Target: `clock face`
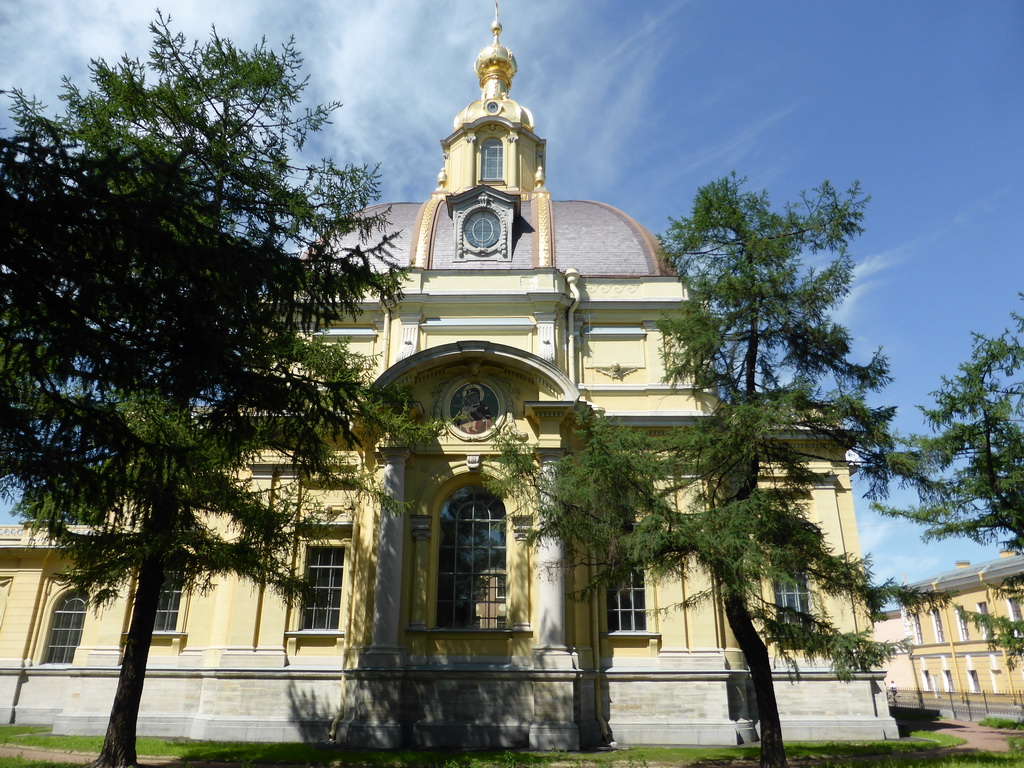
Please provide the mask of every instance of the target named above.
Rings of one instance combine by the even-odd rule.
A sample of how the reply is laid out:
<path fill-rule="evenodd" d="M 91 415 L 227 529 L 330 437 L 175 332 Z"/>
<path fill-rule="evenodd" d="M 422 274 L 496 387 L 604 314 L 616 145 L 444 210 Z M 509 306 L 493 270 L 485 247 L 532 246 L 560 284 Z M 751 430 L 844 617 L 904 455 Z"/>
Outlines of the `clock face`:
<path fill-rule="evenodd" d="M 496 114 L 499 110 L 499 105 L 496 101 L 487 102 L 486 109 L 489 114 Z"/>
<path fill-rule="evenodd" d="M 489 248 L 498 242 L 501 232 L 501 225 L 497 216 L 492 211 L 477 211 L 467 218 L 463 230 L 465 238 L 473 248 Z"/>

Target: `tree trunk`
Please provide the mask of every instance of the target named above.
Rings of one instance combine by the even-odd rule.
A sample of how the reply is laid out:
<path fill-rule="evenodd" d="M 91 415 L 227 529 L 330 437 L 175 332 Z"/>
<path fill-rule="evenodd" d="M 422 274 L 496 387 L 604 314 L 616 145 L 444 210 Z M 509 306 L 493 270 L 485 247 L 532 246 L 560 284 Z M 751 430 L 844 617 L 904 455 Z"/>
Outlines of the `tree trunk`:
<path fill-rule="evenodd" d="M 727 596 L 724 601 L 726 617 L 746 660 L 753 684 L 758 708 L 760 728 L 760 768 L 785 768 L 787 763 L 777 702 L 775 696 L 771 663 L 768 651 L 758 632 L 742 599 L 736 596 Z"/>
<path fill-rule="evenodd" d="M 137 722 L 160 593 L 164 579 L 163 565 L 159 556 L 151 555 L 142 563 L 134 597 L 134 603 L 116 691 L 102 748 L 92 768 L 121 768 L 138 765 L 136 749 Z"/>

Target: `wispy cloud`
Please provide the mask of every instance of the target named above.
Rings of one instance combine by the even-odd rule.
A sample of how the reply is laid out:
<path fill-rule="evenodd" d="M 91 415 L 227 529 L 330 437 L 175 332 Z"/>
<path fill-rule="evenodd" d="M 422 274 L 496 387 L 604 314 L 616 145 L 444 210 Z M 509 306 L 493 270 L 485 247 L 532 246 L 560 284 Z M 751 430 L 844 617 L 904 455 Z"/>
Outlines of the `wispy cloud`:
<path fill-rule="evenodd" d="M 853 286 L 843 302 L 834 314 L 834 319 L 842 325 L 849 326 L 854 324 L 856 316 L 869 296 L 887 282 L 889 273 L 893 268 L 907 260 L 911 254 L 919 248 L 919 243 L 914 241 L 858 260 L 855 266 Z"/>
<path fill-rule="evenodd" d="M 982 212 L 987 213 L 993 210 L 997 201 L 1005 197 L 1013 191 L 1013 186 L 1007 185 L 989 195 L 974 201 L 959 211 L 951 220 L 952 225 L 958 227 L 963 227 L 972 225 L 978 213 Z"/>
<path fill-rule="evenodd" d="M 715 145 L 701 147 L 697 150 L 682 155 L 676 168 L 679 172 L 688 174 L 707 167 L 737 168 L 742 166 L 744 158 L 761 144 L 764 134 L 783 122 L 797 111 L 797 107 L 793 105 L 780 108 L 753 120 Z"/>

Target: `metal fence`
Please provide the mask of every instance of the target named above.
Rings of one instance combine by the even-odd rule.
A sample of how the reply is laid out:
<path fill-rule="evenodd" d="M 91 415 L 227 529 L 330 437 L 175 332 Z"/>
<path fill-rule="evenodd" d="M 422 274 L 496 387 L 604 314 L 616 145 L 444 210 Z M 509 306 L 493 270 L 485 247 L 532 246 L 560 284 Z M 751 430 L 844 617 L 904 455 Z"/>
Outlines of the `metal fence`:
<path fill-rule="evenodd" d="M 889 689 L 888 700 L 893 716 L 899 716 L 899 710 L 919 711 L 924 710 L 938 711 L 958 720 L 978 721 L 990 716 L 1004 717 L 1024 721 L 1024 693 L 1012 693 L 1000 694 L 980 692 L 976 693 L 929 691 L 920 691 L 912 689 Z"/>

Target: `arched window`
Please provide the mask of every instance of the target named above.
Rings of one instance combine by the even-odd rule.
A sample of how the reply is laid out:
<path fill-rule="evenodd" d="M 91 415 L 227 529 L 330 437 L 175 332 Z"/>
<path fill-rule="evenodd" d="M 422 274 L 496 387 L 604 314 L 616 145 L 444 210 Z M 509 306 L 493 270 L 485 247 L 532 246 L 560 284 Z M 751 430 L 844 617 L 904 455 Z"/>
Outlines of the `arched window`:
<path fill-rule="evenodd" d="M 76 649 L 80 643 L 86 612 L 86 595 L 78 590 L 65 595 L 57 601 L 53 613 L 45 663 L 67 664 L 72 662 Z"/>
<path fill-rule="evenodd" d="M 441 508 L 438 583 L 437 626 L 451 628 L 502 629 L 506 627 L 506 532 L 505 509 L 502 501 L 479 486 L 468 486 L 457 491 L 446 500 Z"/>
<path fill-rule="evenodd" d="M 501 141 L 497 139 L 489 139 L 483 142 L 481 149 L 481 180 L 488 181 L 499 181 L 503 179 L 503 146 Z"/>

